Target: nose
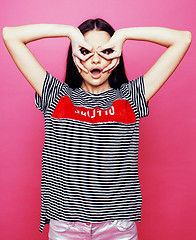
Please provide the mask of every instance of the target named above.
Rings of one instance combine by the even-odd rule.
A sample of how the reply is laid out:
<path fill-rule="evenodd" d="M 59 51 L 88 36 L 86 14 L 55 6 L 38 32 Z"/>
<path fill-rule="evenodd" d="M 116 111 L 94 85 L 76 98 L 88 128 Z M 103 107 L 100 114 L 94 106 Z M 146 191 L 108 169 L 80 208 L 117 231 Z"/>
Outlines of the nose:
<path fill-rule="evenodd" d="M 91 63 L 95 63 L 96 64 L 101 62 L 101 59 L 97 52 L 95 51 L 93 56 L 91 58 Z"/>

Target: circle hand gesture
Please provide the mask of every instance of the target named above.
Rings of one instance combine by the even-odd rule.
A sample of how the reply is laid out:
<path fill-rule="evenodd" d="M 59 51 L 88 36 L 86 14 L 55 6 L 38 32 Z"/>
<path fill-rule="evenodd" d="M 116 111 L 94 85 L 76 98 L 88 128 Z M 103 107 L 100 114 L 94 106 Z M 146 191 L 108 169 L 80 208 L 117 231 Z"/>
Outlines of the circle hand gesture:
<path fill-rule="evenodd" d="M 98 54 L 104 58 L 108 60 L 112 60 L 110 64 L 102 71 L 104 72 L 108 71 L 110 72 L 116 68 L 120 61 L 120 57 L 122 53 L 122 49 L 124 41 L 122 36 L 119 30 L 117 30 L 111 38 L 108 43 L 105 44 L 97 49 Z"/>
<path fill-rule="evenodd" d="M 85 41 L 84 37 L 78 28 L 75 28 L 71 35 L 70 34 L 70 38 L 72 46 L 72 54 L 74 62 L 79 72 L 81 72 L 81 70 L 86 71 L 84 72 L 88 73 L 88 70 L 82 65 L 81 61 L 85 61 L 89 58 L 94 54 L 92 51 L 92 47 Z M 85 55 L 83 53 L 82 55 L 81 49 L 85 49 L 89 53 Z"/>

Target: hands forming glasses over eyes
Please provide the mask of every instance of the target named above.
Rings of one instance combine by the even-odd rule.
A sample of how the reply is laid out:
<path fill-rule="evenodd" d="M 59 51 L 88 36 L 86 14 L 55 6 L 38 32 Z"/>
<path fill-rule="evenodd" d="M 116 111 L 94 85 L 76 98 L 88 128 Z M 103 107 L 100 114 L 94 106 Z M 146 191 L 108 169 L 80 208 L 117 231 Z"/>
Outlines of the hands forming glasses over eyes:
<path fill-rule="evenodd" d="M 80 73 L 82 69 L 85 73 L 88 73 L 88 70 L 82 65 L 81 61 L 85 61 L 95 54 L 95 52 L 102 57 L 107 60 L 111 60 L 111 62 L 104 70 L 103 68 L 103 73 L 109 71 L 107 72 L 112 72 L 118 65 L 120 61 L 120 58 L 122 51 L 123 42 L 116 32 L 118 32 L 117 30 L 107 43 L 96 49 L 96 51 L 86 42 L 83 35 L 79 32 L 77 32 L 77 37 L 75 33 L 74 37 L 70 38 L 72 43 L 72 53 L 73 59 L 77 68 Z"/>

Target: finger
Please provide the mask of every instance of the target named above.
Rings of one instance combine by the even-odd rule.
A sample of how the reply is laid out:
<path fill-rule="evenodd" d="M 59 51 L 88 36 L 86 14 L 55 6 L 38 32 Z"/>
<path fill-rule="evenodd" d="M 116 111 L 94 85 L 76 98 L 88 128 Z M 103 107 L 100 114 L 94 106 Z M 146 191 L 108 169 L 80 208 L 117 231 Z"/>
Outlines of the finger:
<path fill-rule="evenodd" d="M 88 59 L 93 55 L 95 54 L 93 52 L 85 55 L 81 55 L 83 56 L 83 59 L 80 60 L 85 61 Z"/>
<path fill-rule="evenodd" d="M 103 45 L 98 47 L 97 50 L 98 51 L 100 52 L 110 48 L 113 49 L 114 45 L 109 42 Z"/>
<path fill-rule="evenodd" d="M 113 71 L 119 63 L 119 58 L 114 58 L 116 59 L 113 59 L 111 63 L 103 70 L 103 73 L 108 71 L 109 72 Z"/>
<path fill-rule="evenodd" d="M 115 65 L 117 60 L 115 59 L 113 59 L 109 65 L 103 70 L 103 74 L 104 73 L 111 70 Z"/>
<path fill-rule="evenodd" d="M 81 45 L 80 43 L 80 46 L 83 47 L 91 52 L 93 49 L 93 47 L 85 41 L 83 41 Z"/>
<path fill-rule="evenodd" d="M 80 49 L 78 50 L 73 52 L 73 55 L 77 57 L 83 61 L 85 61 L 93 55 L 95 53 L 91 53 L 84 55 L 81 53 Z"/>
<path fill-rule="evenodd" d="M 112 67 L 109 71 L 109 73 L 113 71 L 118 65 L 120 61 L 120 58 L 117 58 L 117 61 L 113 67 L 113 69 Z"/>
<path fill-rule="evenodd" d="M 75 60 L 76 62 L 76 66 L 80 67 L 78 68 L 80 69 L 87 73 L 88 73 L 88 70 L 81 64 L 80 59 L 76 57 Z"/>
<path fill-rule="evenodd" d="M 81 70 L 77 65 L 76 61 L 76 57 L 72 54 L 73 60 L 75 64 L 75 66 L 77 67 L 79 74 L 81 71 Z"/>
<path fill-rule="evenodd" d="M 108 54 L 106 54 L 102 52 L 97 51 L 98 54 L 102 57 L 108 60 L 113 59 L 119 57 L 117 53 L 118 52 L 113 51 L 115 52 Z"/>

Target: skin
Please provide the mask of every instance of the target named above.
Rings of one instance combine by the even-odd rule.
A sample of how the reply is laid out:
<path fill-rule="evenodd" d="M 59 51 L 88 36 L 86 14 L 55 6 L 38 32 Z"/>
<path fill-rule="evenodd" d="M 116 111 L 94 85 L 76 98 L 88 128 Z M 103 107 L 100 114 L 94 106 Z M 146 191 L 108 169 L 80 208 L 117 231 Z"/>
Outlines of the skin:
<path fill-rule="evenodd" d="M 97 49 L 101 46 L 106 43 L 110 40 L 110 36 L 107 32 L 103 31 L 98 31 L 94 30 L 87 32 L 84 36 L 85 40 L 88 44 L 92 46 L 93 50 L 92 48 L 93 55 L 90 56 L 86 61 L 82 61 L 82 65 L 88 70 L 88 73 L 82 70 L 80 73 L 84 80 L 81 86 L 81 88 L 91 93 L 100 93 L 106 91 L 111 88 L 108 81 L 108 77 L 112 73 L 107 71 L 103 73 L 103 69 L 104 69 L 111 64 L 111 60 L 108 60 L 101 56 L 97 53 Z M 98 79 L 94 78 L 93 77 L 90 71 L 93 68 L 99 68 L 101 69 L 101 73 L 99 78 Z"/>
<path fill-rule="evenodd" d="M 78 28 L 69 25 L 51 24 L 31 24 L 33 25 L 28 25 L 13 27 L 4 27 L 2 33 L 3 39 L 6 46 L 10 54 L 18 68 L 26 79 L 38 94 L 42 98 L 42 91 L 44 80 L 46 75 L 46 71 L 43 67 L 34 56 L 27 46 L 30 42 L 45 38 L 58 37 L 68 37 L 72 43 L 73 53 L 77 67 L 80 69 L 84 68 L 80 61 L 84 61 L 92 55 L 84 56 L 80 51 L 81 47 L 82 47 L 91 51 L 92 47 L 87 44 L 83 36 Z"/>
<path fill-rule="evenodd" d="M 158 91 L 176 69 L 186 53 L 191 43 L 192 37 L 190 31 L 182 31 L 159 27 L 148 27 L 126 28 L 117 30 L 110 39 L 106 34 L 94 31 L 83 36 L 78 28 L 69 25 L 49 24 L 32 24 L 34 25 L 29 25 L 14 27 L 4 27 L 2 33 L 4 42 L 9 52 L 17 66 L 27 80 L 39 95 L 42 97 L 42 91 L 44 80 L 46 75 L 46 71 L 36 59 L 26 45 L 30 42 L 44 38 L 57 37 L 68 37 L 72 43 L 73 57 L 76 66 L 84 79 L 84 83 L 81 87 L 86 90 L 93 93 L 98 93 L 109 89 L 108 82 L 107 80 L 110 73 L 118 64 L 119 57 L 121 56 L 123 45 L 125 41 L 130 40 L 145 41 L 154 43 L 165 47 L 167 49 L 164 52 L 154 64 L 144 75 L 145 97 L 147 101 Z M 96 80 L 92 79 L 88 73 L 91 66 L 96 65 L 100 64 L 101 67 L 107 66 L 103 70 L 100 79 Z M 87 49 L 90 53 L 85 55 L 81 54 L 81 48 Z M 113 52 L 109 55 L 104 52 L 108 49 L 112 49 Z M 93 37 L 91 33 L 96 34 L 97 38 L 92 42 Z"/>
<path fill-rule="evenodd" d="M 109 41 L 109 42 L 99 48 L 98 51 L 101 56 L 103 56 L 102 50 L 110 48 L 114 51 L 109 56 L 104 55 L 105 58 L 110 59 L 115 59 L 121 55 L 123 45 L 126 40 L 130 40 L 145 41 L 154 43 L 165 47 L 166 49 L 164 52 L 154 64 L 144 75 L 145 97 L 147 101 L 159 90 L 168 79 L 175 70 L 185 55 L 191 43 L 192 37 L 190 31 L 182 31 L 165 28 L 159 27 L 139 27 L 135 28 L 130 28 L 120 29 L 116 31 Z M 109 66 L 104 70 L 109 70 L 111 66 Z"/>

